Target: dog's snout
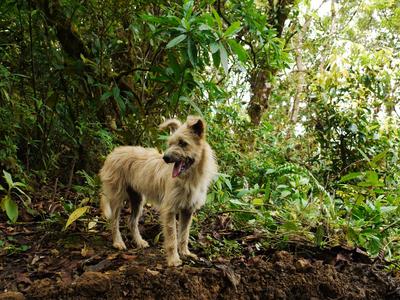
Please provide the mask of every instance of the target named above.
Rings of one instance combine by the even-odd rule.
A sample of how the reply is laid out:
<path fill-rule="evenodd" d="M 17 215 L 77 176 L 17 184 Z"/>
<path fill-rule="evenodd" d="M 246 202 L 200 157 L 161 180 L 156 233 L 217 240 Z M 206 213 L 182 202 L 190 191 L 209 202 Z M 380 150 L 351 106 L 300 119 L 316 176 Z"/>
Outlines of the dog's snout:
<path fill-rule="evenodd" d="M 163 159 L 166 163 L 172 163 L 173 161 L 171 157 L 172 156 L 166 155 L 165 156 L 164 154 Z"/>

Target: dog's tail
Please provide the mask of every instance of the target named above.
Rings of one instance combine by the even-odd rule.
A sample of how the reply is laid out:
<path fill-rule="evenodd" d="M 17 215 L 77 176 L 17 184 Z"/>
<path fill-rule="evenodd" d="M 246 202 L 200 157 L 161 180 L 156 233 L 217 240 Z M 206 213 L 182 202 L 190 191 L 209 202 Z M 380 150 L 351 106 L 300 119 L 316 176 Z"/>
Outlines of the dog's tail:
<path fill-rule="evenodd" d="M 100 206 L 103 214 L 106 219 L 110 219 L 112 215 L 112 210 L 109 201 L 106 197 L 105 195 L 101 195 Z"/>

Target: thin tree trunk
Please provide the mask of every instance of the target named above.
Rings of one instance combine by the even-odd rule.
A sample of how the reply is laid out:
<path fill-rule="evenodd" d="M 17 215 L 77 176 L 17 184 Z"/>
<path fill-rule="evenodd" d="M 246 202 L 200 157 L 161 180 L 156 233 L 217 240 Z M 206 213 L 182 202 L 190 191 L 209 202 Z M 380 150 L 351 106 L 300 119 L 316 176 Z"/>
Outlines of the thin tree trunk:
<path fill-rule="evenodd" d="M 290 114 L 290 120 L 292 123 L 296 123 L 299 115 L 300 104 L 304 90 L 305 84 L 305 75 L 306 69 L 304 65 L 302 56 L 303 40 L 304 35 L 307 31 L 310 23 L 310 18 L 304 24 L 301 31 L 298 33 L 297 38 L 294 39 L 294 46 L 296 57 L 297 85 L 292 107 Z"/>
<path fill-rule="evenodd" d="M 250 82 L 251 88 L 252 93 L 248 108 L 247 110 L 253 125 L 259 125 L 264 112 L 268 107 L 268 102 L 270 95 L 272 91 L 272 85 L 269 81 L 269 76 L 272 76 L 271 72 L 261 69 L 255 69 L 251 74 Z"/>

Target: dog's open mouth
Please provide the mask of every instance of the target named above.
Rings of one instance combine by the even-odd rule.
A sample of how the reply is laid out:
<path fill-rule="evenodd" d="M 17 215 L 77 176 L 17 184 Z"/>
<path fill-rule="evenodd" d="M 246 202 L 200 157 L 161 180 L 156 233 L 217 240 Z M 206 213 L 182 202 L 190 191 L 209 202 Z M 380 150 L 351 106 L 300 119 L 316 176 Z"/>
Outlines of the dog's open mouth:
<path fill-rule="evenodd" d="M 182 173 L 189 169 L 192 164 L 193 164 L 194 160 L 190 158 L 186 158 L 185 160 L 181 160 L 174 163 L 172 177 L 174 178 L 178 176 Z"/>

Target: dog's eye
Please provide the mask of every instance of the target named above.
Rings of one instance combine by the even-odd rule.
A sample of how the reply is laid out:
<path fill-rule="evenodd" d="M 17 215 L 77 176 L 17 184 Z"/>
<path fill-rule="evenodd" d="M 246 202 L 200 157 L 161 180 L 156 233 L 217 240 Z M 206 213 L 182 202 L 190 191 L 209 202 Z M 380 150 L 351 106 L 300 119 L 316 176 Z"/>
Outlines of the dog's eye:
<path fill-rule="evenodd" d="M 183 148 L 187 146 L 188 145 L 185 141 L 181 140 L 179 140 L 178 145 Z"/>

